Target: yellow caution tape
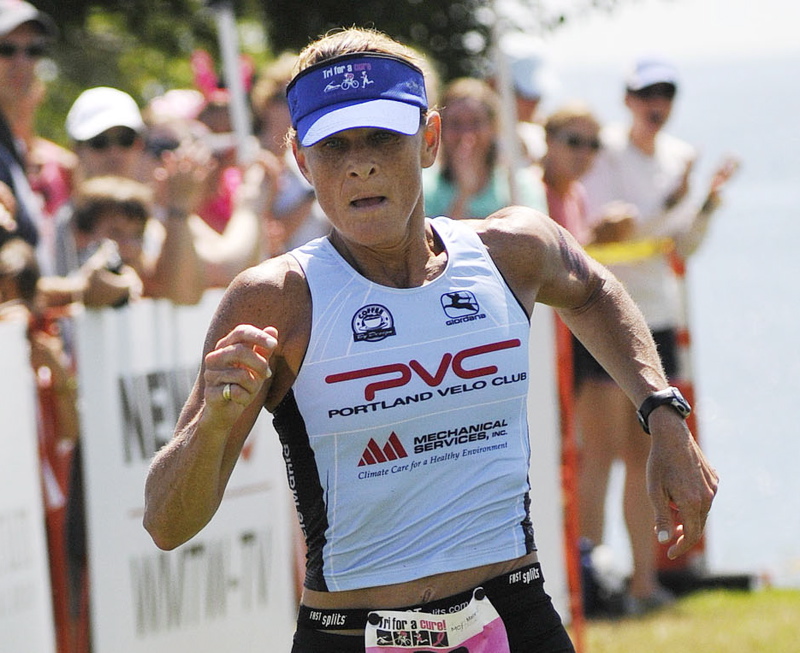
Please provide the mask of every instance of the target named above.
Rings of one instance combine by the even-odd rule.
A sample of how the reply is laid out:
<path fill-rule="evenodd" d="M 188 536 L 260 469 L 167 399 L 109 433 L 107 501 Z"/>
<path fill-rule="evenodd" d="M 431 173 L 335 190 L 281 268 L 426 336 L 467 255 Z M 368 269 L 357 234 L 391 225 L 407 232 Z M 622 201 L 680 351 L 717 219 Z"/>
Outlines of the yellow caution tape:
<path fill-rule="evenodd" d="M 588 245 L 584 248 L 590 255 L 604 265 L 633 263 L 669 253 L 674 247 L 673 239 L 665 238 L 647 239 Z"/>

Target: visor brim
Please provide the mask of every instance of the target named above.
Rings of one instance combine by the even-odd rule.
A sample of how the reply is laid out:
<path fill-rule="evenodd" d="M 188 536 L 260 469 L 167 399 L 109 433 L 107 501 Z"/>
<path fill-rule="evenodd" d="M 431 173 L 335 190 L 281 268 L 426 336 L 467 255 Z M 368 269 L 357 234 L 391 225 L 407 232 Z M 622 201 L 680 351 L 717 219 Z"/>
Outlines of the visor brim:
<path fill-rule="evenodd" d="M 364 102 L 346 104 L 336 107 L 328 107 L 304 118 L 298 123 L 298 139 L 303 146 L 310 146 L 331 135 L 348 129 L 361 128 L 375 128 L 386 129 L 407 135 L 412 135 L 418 132 L 421 122 L 421 107 L 404 102 L 384 99 L 377 99 Z"/>

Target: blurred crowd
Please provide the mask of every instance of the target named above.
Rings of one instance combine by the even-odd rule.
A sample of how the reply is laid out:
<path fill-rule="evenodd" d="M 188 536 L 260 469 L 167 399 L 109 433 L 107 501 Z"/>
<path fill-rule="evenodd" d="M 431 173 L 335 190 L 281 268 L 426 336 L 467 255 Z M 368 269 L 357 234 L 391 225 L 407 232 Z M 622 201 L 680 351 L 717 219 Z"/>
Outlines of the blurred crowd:
<path fill-rule="evenodd" d="M 58 481 L 65 499 L 47 506 L 51 557 L 67 556 L 69 576 L 52 581 L 71 595 L 67 613 L 56 615 L 60 653 L 87 650 L 85 554 L 80 523 L 79 423 L 74 362 L 60 327 L 63 318 L 86 308 L 121 307 L 144 298 L 163 298 L 184 306 L 199 302 L 207 288 L 226 287 L 241 270 L 328 233 L 327 220 L 285 141 L 290 124 L 286 93 L 296 56 L 285 52 L 259 71 L 241 67 L 253 128 L 245 143 L 233 131 L 230 94 L 217 77 L 212 56 L 199 51 L 192 58 L 196 88 L 172 89 L 140 106 L 131 95 L 112 87 L 87 88 L 76 98 L 64 120 L 70 143 L 61 146 L 36 134 L 36 113 L 45 100 L 46 86 L 37 75 L 37 63 L 58 45 L 58 28 L 49 16 L 22 0 L 0 0 L 0 320 L 25 320 L 29 326 L 32 361 L 48 432 L 39 439 L 43 463 Z M 670 375 L 677 376 L 674 339 L 681 315 L 678 281 L 667 253 L 686 258 L 700 245 L 736 161 L 723 161 L 699 202 L 690 191 L 695 152 L 692 146 L 663 132 L 680 82 L 674 65 L 662 58 L 640 59 L 621 87 L 631 124 L 605 126 L 585 102 L 570 101 L 543 116 L 540 102 L 552 86 L 541 46 L 527 35 L 512 35 L 500 45 L 514 89 L 510 99 L 501 87 L 499 71 L 485 79 L 463 78 L 439 83 L 433 65 L 429 71 L 429 100 L 442 111 L 442 144 L 436 164 L 424 172 L 427 214 L 480 219 L 511 203 L 524 204 L 547 213 L 586 247 L 629 243 L 628 254 L 610 264 L 643 309 L 658 340 Z M 670 600 L 655 576 L 651 521 L 644 485 L 646 445 L 630 405 L 575 341 L 575 396 L 578 429 L 583 433 L 580 515 L 582 535 L 596 545 L 602 541 L 605 492 L 611 461 L 621 458 L 627 466 L 625 514 L 634 553 L 634 569 L 627 592 L 627 612 L 639 613 Z M 504 132 L 502 119 L 509 108 L 516 124 Z"/>

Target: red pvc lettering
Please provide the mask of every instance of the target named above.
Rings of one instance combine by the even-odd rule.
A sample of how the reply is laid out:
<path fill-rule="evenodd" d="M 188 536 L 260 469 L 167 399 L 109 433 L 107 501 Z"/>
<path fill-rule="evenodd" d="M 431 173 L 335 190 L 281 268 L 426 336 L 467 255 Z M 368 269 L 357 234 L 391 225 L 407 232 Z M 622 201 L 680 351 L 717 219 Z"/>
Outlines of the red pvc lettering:
<path fill-rule="evenodd" d="M 450 363 L 453 357 L 452 354 L 446 353 L 442 358 L 438 369 L 434 376 L 431 376 L 423 366 L 417 360 L 411 360 L 409 364 L 413 371 L 429 386 L 434 387 L 441 384 L 445 376 Z"/>
<path fill-rule="evenodd" d="M 468 370 L 464 365 L 467 359 L 489 353 L 517 347 L 521 344 L 519 338 L 499 342 L 466 349 L 453 356 L 450 352 L 444 354 L 434 374 L 431 374 L 418 360 L 411 360 L 408 364 L 398 363 L 334 374 L 327 376 L 325 381 L 330 384 L 388 374 L 398 374 L 394 377 L 367 384 L 365 388 L 365 400 L 370 401 L 374 400 L 377 391 L 406 385 L 411 379 L 412 371 L 431 388 L 441 385 L 452 362 L 452 370 L 459 378 L 468 379 L 494 374 L 499 370 L 495 364 Z"/>
<path fill-rule="evenodd" d="M 498 370 L 497 366 L 493 365 L 481 368 L 477 368 L 472 370 L 465 369 L 462 364 L 465 359 L 475 356 L 520 346 L 520 340 L 514 339 L 480 346 L 464 350 L 455 355 L 453 362 L 453 369 L 457 376 L 464 379 L 469 379 L 496 373 Z"/>
<path fill-rule="evenodd" d="M 383 389 L 387 389 L 404 385 L 411 379 L 411 372 L 407 366 L 401 363 L 392 364 L 337 374 L 330 375 L 325 379 L 328 384 L 386 374 L 399 373 L 398 377 L 388 379 L 378 382 L 368 384 L 365 388 L 365 398 L 369 401 L 373 400 L 377 391 Z"/>

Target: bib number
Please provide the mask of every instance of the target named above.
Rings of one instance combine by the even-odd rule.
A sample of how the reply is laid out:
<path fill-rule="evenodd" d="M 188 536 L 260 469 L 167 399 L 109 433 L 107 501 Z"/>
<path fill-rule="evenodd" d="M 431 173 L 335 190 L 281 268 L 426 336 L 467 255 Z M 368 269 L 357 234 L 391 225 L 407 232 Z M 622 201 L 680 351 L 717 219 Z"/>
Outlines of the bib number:
<path fill-rule="evenodd" d="M 445 614 L 433 614 L 416 611 L 402 611 L 382 610 L 370 612 L 365 632 L 366 653 L 457 653 L 510 653 L 506 630 L 501 618 L 481 587 L 477 588 L 468 604 L 456 612 Z"/>

